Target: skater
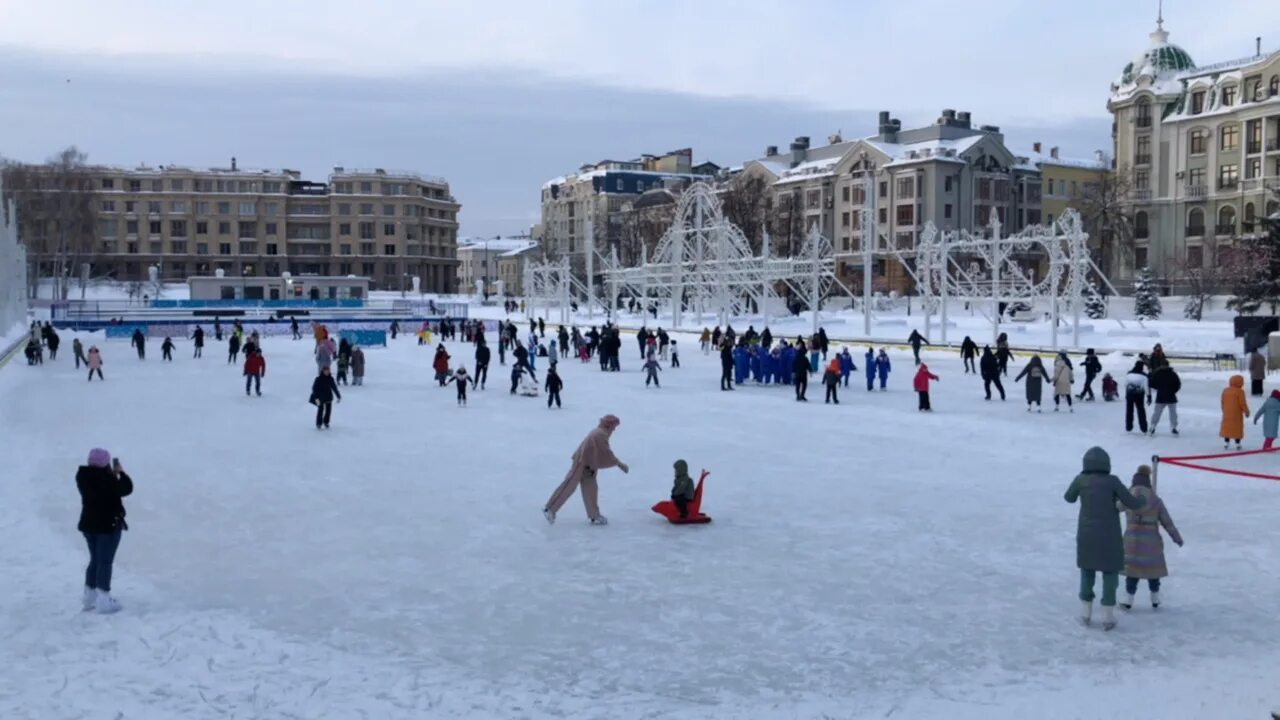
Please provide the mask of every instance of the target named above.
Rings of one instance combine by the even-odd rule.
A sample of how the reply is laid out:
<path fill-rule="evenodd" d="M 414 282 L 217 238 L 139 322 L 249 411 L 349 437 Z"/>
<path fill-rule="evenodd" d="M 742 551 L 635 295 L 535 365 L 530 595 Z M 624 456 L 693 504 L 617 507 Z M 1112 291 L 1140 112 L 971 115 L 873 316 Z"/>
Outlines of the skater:
<path fill-rule="evenodd" d="M 1085 372 L 1085 378 L 1084 387 L 1078 397 L 1081 401 L 1087 400 L 1091 402 L 1095 400 L 1095 396 L 1091 386 L 1097 375 L 1101 372 L 1102 368 L 1101 364 L 1093 348 L 1087 349 L 1083 365 Z"/>
<path fill-rule="evenodd" d="M 326 365 L 321 367 L 318 374 L 313 383 L 309 403 L 316 405 L 316 429 L 329 428 L 333 402 L 341 402 L 341 395 L 331 373 L 330 367 Z"/>
<path fill-rule="evenodd" d="M 808 378 L 810 371 L 810 363 L 806 356 L 805 349 L 802 341 L 798 346 L 791 367 L 795 389 L 795 398 L 797 402 L 807 402 L 806 394 L 807 390 Z"/>
<path fill-rule="evenodd" d="M 734 367 L 734 355 L 730 343 L 726 340 L 720 344 L 720 355 L 722 370 L 722 374 L 720 382 L 720 391 L 730 391 L 734 390 L 731 373 Z"/>
<path fill-rule="evenodd" d="M 449 373 L 449 364 L 450 356 L 447 352 L 443 344 L 439 344 L 436 350 L 433 360 L 432 367 L 435 373 L 435 379 L 437 380 L 439 387 L 444 387 L 448 381 Z"/>
<path fill-rule="evenodd" d="M 1148 430 L 1145 408 L 1143 403 L 1148 390 L 1148 380 L 1142 361 L 1137 361 L 1126 378 L 1125 396 L 1126 402 L 1125 427 L 1127 432 L 1133 431 L 1135 413 L 1141 433 L 1146 434 Z"/>
<path fill-rule="evenodd" d="M 1153 350 L 1148 360 L 1149 373 L 1154 373 L 1157 369 L 1170 365 L 1164 352 L 1161 343 L 1154 344 Z"/>
<path fill-rule="evenodd" d="M 172 352 L 175 347 L 170 338 L 166 336 L 161 346 L 162 354 L 162 361 L 172 361 Z"/>
<path fill-rule="evenodd" d="M 917 372 L 913 381 L 913 386 L 919 397 L 919 404 L 918 411 L 932 412 L 929 394 L 929 381 L 940 381 L 939 377 L 929 372 L 927 364 L 920 363 Z"/>
<path fill-rule="evenodd" d="M 876 358 L 875 363 L 876 372 L 879 379 L 879 385 L 881 392 L 886 390 L 887 379 L 891 369 L 891 365 L 889 357 L 885 349 L 881 348 Z"/>
<path fill-rule="evenodd" d="M 1134 496 L 1112 473 L 1109 455 L 1101 447 L 1093 447 L 1084 454 L 1081 473 L 1072 482 L 1064 496 L 1066 503 L 1080 502 L 1076 540 L 1077 548 L 1077 565 L 1080 572 L 1080 600 L 1082 604 L 1081 622 L 1086 626 L 1091 625 L 1096 575 L 1102 572 L 1102 593 L 1103 629 L 1108 630 L 1115 628 L 1114 611 L 1119 574 L 1125 566 L 1125 549 L 1116 503 L 1135 510 L 1146 506 L 1146 499 Z"/>
<path fill-rule="evenodd" d="M 839 373 L 841 381 L 844 387 L 848 387 L 849 377 L 853 371 L 857 370 L 848 347 L 846 345 L 842 350 L 838 357 L 839 365 Z"/>
<path fill-rule="evenodd" d="M 1178 435 L 1177 403 L 1177 395 L 1182 385 L 1176 372 L 1167 362 L 1153 371 L 1149 378 L 1148 402 L 1150 403 L 1154 393 L 1154 410 L 1151 417 L 1150 426 L 1150 435 L 1155 435 L 1161 418 L 1164 412 L 1168 411 L 1172 435 Z"/>
<path fill-rule="evenodd" d="M 660 388 L 660 384 L 658 374 L 660 371 L 660 363 L 654 354 L 650 353 L 643 367 L 646 372 L 645 386 L 648 387 L 651 381 L 656 387 Z"/>
<path fill-rule="evenodd" d="M 476 344 L 475 359 L 476 366 L 474 378 L 472 379 L 473 387 L 478 387 L 483 390 L 487 379 L 487 372 L 491 357 L 490 350 L 482 336 Z"/>
<path fill-rule="evenodd" d="M 133 483 L 117 458 L 113 460 L 107 449 L 95 448 L 90 451 L 86 465 L 79 467 L 76 476 L 76 483 L 82 506 L 77 528 L 86 540 L 89 552 L 89 562 L 85 572 L 82 610 L 108 614 L 119 611 L 123 608 L 111 595 L 111 584 L 114 559 L 124 531 L 128 529 L 123 499 L 133 492 Z"/>
<path fill-rule="evenodd" d="M 82 363 L 87 364 L 87 359 L 85 356 L 83 346 L 81 340 L 78 338 L 73 338 L 73 343 L 72 348 L 77 371 L 81 366 Z"/>
<path fill-rule="evenodd" d="M 348 339 L 341 336 L 338 348 L 339 369 L 341 369 L 344 359 L 349 365 L 350 355 L 352 350 L 352 346 Z"/>
<path fill-rule="evenodd" d="M 315 350 L 315 355 L 317 367 L 317 371 L 323 368 L 330 368 L 335 354 L 335 349 L 332 341 L 326 339 L 318 343 Z"/>
<path fill-rule="evenodd" d="M 962 342 L 960 351 L 964 364 L 966 374 L 971 373 L 977 373 L 979 369 L 974 365 L 978 355 L 978 347 L 969 336 L 966 336 Z"/>
<path fill-rule="evenodd" d="M 537 324 L 539 337 L 545 338 L 545 321 L 543 318 L 539 318 Z"/>
<path fill-rule="evenodd" d="M 1124 571 L 1126 578 L 1126 596 L 1119 604 L 1126 611 L 1133 607 L 1135 596 L 1140 580 L 1147 580 L 1152 608 L 1157 610 L 1160 605 L 1159 591 L 1162 579 L 1168 574 L 1160 528 L 1163 527 L 1175 544 L 1181 547 L 1184 543 L 1163 502 L 1152 487 L 1150 466 L 1141 465 L 1132 479 L 1130 490 L 1133 496 L 1144 499 L 1146 504 L 1140 509 L 1129 509 L 1125 510 L 1126 524 L 1123 540 L 1125 558 Z M 1171 367 L 1166 363 L 1157 367 L 1152 373 L 1153 378 Z"/>
<path fill-rule="evenodd" d="M 91 346 L 86 360 L 86 365 L 89 371 L 87 380 L 91 381 L 93 376 L 96 372 L 100 380 L 104 381 L 102 370 L 103 361 L 100 352 L 96 346 Z"/>
<path fill-rule="evenodd" d="M 340 349 L 337 361 L 337 369 L 336 382 L 343 385 L 348 385 L 348 376 L 350 365 L 350 356 L 351 358 L 350 347 L 347 352 L 343 354 Z"/>
<path fill-rule="evenodd" d="M 711 335 L 710 330 L 704 327 L 704 328 L 699 337 L 700 347 L 705 356 L 709 354 L 711 345 Z"/>
<path fill-rule="evenodd" d="M 1229 381 L 1229 386 L 1223 392 L 1221 397 L 1222 417 L 1220 428 L 1220 435 L 1224 440 L 1224 449 L 1230 449 L 1230 442 L 1234 439 L 1236 451 L 1241 449 L 1241 443 L 1244 433 L 1244 418 L 1248 417 L 1250 413 L 1243 389 L 1244 381 L 1242 375 L 1233 375 Z"/>
<path fill-rule="evenodd" d="M 300 340 L 302 336 L 297 318 L 296 316 L 291 316 L 290 321 L 291 334 L 293 340 Z"/>
<path fill-rule="evenodd" d="M 214 327 L 215 335 L 215 340 L 220 342 L 222 339 L 222 328 L 219 319 L 215 317 Z"/>
<path fill-rule="evenodd" d="M 673 339 L 670 342 L 670 368 L 680 368 L 678 345 L 677 340 Z"/>
<path fill-rule="evenodd" d="M 45 326 L 46 336 L 46 345 L 49 351 L 49 359 L 52 361 L 56 360 L 57 351 L 60 345 L 60 337 L 54 329 L 47 322 Z"/>
<path fill-rule="evenodd" d="M 363 380 L 365 373 L 365 356 L 360 346 L 354 346 L 352 351 L 351 360 L 352 385 L 357 386 L 363 386 Z"/>
<path fill-rule="evenodd" d="M 146 339 L 140 329 L 135 329 L 131 338 L 131 346 L 135 347 L 137 351 L 139 360 L 145 360 L 145 345 Z"/>
<path fill-rule="evenodd" d="M 981 377 L 983 381 L 986 401 L 992 400 L 991 388 L 993 384 L 999 392 L 1001 401 L 1006 401 L 1006 394 L 1001 382 L 998 362 L 989 345 L 984 347 L 979 364 Z"/>
<path fill-rule="evenodd" d="M 822 380 L 826 388 L 824 404 L 839 404 L 838 395 L 838 390 L 841 380 L 842 371 L 840 358 L 833 358 L 824 373 Z"/>
<path fill-rule="evenodd" d="M 1253 419 L 1253 423 L 1257 424 L 1259 417 L 1264 420 L 1264 439 L 1263 450 L 1270 450 L 1273 446 L 1275 440 L 1280 431 L 1280 390 L 1273 390 L 1271 394 L 1258 410 Z"/>
<path fill-rule="evenodd" d="M 1067 403 L 1070 412 L 1074 412 L 1072 405 L 1072 388 L 1073 374 L 1070 362 L 1065 352 L 1060 352 L 1054 363 L 1053 383 L 1054 391 L 1054 411 L 1058 413 L 1060 401 L 1064 399 Z"/>
<path fill-rule="evenodd" d="M 448 382 L 452 382 L 456 385 L 457 393 L 457 404 L 460 406 L 466 406 L 467 402 L 466 390 L 469 383 L 469 378 L 465 367 L 460 366 L 454 374 L 449 378 Z"/>
<path fill-rule="evenodd" d="M 563 382 L 558 373 L 554 365 L 548 369 L 546 376 L 545 389 L 548 394 L 547 406 L 550 410 L 553 402 L 557 408 L 561 408 L 561 400 L 560 393 L 563 388 Z"/>
<path fill-rule="evenodd" d="M 193 358 L 202 358 L 202 351 L 204 344 L 204 337 L 205 333 L 201 327 L 197 326 L 192 336 L 194 347 Z"/>
<path fill-rule="evenodd" d="M 536 376 L 529 362 L 529 351 L 524 348 L 518 340 L 514 340 L 515 346 L 513 353 L 515 361 L 514 367 L 524 371 L 528 371 L 536 383 Z"/>
<path fill-rule="evenodd" d="M 687 461 L 680 459 L 674 462 L 674 479 L 671 497 L 677 508 L 681 519 L 686 519 L 688 515 L 688 503 L 694 500 L 696 493 L 695 483 L 688 473 Z"/>
<path fill-rule="evenodd" d="M 1101 384 L 1102 390 L 1104 394 L 1104 401 L 1109 402 L 1116 401 L 1119 397 L 1118 384 L 1109 373 L 1104 375 Z"/>
<path fill-rule="evenodd" d="M 829 339 L 823 327 L 819 327 L 817 334 L 817 348 L 820 350 L 823 362 L 827 360 L 829 348 Z"/>
<path fill-rule="evenodd" d="M 617 466 L 624 474 L 629 473 L 629 466 L 616 457 L 610 447 L 610 438 L 621 422 L 615 415 L 606 415 L 600 419 L 598 427 L 589 432 L 572 455 L 571 468 L 560 485 L 553 492 L 543 510 L 543 514 L 548 523 L 554 524 L 557 513 L 580 485 L 588 518 L 593 525 L 607 525 L 607 519 L 599 512 L 597 475 L 600 470 Z"/>
<path fill-rule="evenodd" d="M 646 327 L 642 327 L 636 334 L 639 351 L 641 360 L 644 360 L 646 356 L 646 346 L 650 337 L 651 337 Z"/>
<path fill-rule="evenodd" d="M 874 348 L 869 346 L 864 357 L 864 362 L 867 390 L 873 392 L 877 369 L 877 362 Z"/>
<path fill-rule="evenodd" d="M 1264 385 L 1267 369 L 1267 361 L 1256 347 L 1250 353 L 1248 358 L 1249 362 L 1249 369 L 1251 381 L 1251 395 L 1256 396 L 1262 396 L 1264 393 Z"/>
<path fill-rule="evenodd" d="M 241 348 L 241 339 L 238 333 L 232 333 L 229 338 L 228 343 L 228 359 L 227 364 L 234 364 L 238 359 L 238 355 Z"/>
<path fill-rule="evenodd" d="M 913 329 L 908 339 L 908 342 L 912 348 L 915 365 L 919 366 L 921 362 L 919 353 L 922 345 L 928 346 L 929 342 L 917 330 Z"/>
<path fill-rule="evenodd" d="M 394 340 L 396 339 L 398 335 L 400 330 L 398 322 L 399 321 L 393 320 L 389 328 L 391 339 Z"/>
<path fill-rule="evenodd" d="M 1001 332 L 997 338 L 997 345 L 996 354 L 1001 375 L 1008 376 L 1008 363 L 1012 357 L 1012 353 L 1009 348 L 1007 333 Z"/>
<path fill-rule="evenodd" d="M 1022 371 L 1015 377 L 1014 382 L 1020 381 L 1025 377 L 1025 390 L 1027 405 L 1027 411 L 1030 412 L 1032 404 L 1036 406 L 1037 412 L 1041 411 L 1042 401 L 1042 391 L 1043 383 L 1049 379 L 1047 370 L 1043 366 L 1042 360 L 1038 355 L 1034 355 Z"/>
<path fill-rule="evenodd" d="M 266 362 L 260 351 L 255 350 L 246 353 L 246 357 L 243 370 L 246 380 L 245 388 L 246 396 L 250 396 L 250 390 L 253 385 L 257 395 L 261 397 L 261 379 L 265 376 Z"/>

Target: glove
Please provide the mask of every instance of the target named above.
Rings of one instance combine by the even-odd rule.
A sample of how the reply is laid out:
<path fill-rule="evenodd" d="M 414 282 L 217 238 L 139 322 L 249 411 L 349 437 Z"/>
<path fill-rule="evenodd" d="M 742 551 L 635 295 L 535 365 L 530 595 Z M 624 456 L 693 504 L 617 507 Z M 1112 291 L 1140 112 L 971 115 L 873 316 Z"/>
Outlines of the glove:
<path fill-rule="evenodd" d="M 1175 542 L 1180 547 L 1181 547 L 1185 544 L 1184 543 L 1181 539 Z"/>
<path fill-rule="evenodd" d="M 625 463 L 620 462 L 619 467 L 625 474 L 629 474 L 629 466 Z"/>

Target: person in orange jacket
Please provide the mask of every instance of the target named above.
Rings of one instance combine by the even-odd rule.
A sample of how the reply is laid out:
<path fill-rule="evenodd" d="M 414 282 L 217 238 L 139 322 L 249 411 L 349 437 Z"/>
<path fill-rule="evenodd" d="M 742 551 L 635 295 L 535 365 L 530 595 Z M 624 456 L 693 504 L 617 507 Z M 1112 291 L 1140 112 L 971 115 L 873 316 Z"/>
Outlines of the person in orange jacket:
<path fill-rule="evenodd" d="M 929 372 L 927 364 L 921 362 L 913 381 L 913 386 L 919 397 L 919 410 L 932 412 L 929 395 L 929 380 L 940 381 L 939 377 Z"/>
<path fill-rule="evenodd" d="M 832 358 L 823 376 L 822 381 L 826 388 L 825 404 L 833 403 L 839 404 L 838 395 L 838 390 L 841 380 L 841 362 L 840 357 L 838 354 L 836 358 Z"/>
<path fill-rule="evenodd" d="M 1229 386 L 1222 392 L 1221 403 L 1223 417 L 1220 428 L 1220 435 L 1224 440 L 1224 449 L 1230 449 L 1230 442 L 1234 439 L 1237 451 L 1241 449 L 1241 443 L 1244 433 L 1244 421 L 1249 415 L 1249 411 L 1244 390 L 1244 376 L 1236 374 L 1229 379 Z"/>

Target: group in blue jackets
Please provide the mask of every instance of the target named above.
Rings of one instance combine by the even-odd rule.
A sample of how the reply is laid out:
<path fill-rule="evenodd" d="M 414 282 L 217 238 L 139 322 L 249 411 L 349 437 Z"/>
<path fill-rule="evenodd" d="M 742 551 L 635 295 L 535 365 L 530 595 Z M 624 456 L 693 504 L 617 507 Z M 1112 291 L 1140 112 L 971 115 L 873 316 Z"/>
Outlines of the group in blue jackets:
<path fill-rule="evenodd" d="M 878 356 L 873 348 L 869 347 L 864 357 L 867 390 L 872 392 L 877 376 L 879 379 L 880 389 L 885 391 L 888 377 L 891 370 L 890 360 L 884 349 L 880 350 Z"/>

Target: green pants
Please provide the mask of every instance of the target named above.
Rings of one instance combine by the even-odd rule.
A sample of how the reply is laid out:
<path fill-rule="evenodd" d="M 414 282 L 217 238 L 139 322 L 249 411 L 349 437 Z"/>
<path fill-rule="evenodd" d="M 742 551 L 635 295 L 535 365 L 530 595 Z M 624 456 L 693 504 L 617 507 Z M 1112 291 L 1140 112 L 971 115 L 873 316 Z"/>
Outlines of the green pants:
<path fill-rule="evenodd" d="M 1102 587 L 1103 585 L 1101 606 L 1115 606 L 1119 573 L 1113 572 L 1103 572 Z M 1080 601 L 1091 602 L 1095 599 L 1094 587 L 1097 571 L 1081 569 L 1080 574 Z"/>

